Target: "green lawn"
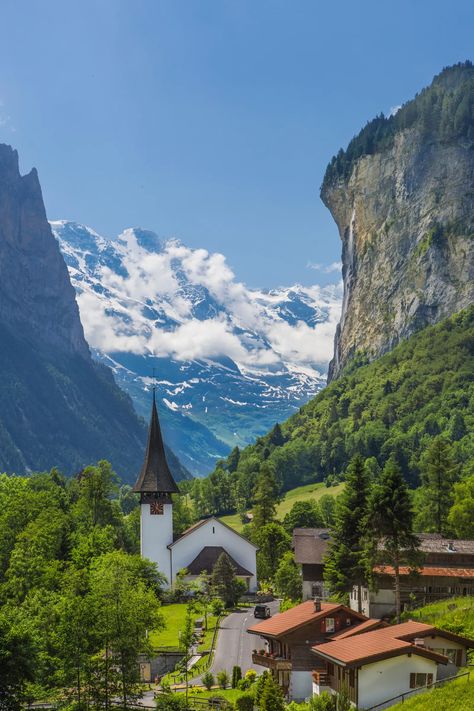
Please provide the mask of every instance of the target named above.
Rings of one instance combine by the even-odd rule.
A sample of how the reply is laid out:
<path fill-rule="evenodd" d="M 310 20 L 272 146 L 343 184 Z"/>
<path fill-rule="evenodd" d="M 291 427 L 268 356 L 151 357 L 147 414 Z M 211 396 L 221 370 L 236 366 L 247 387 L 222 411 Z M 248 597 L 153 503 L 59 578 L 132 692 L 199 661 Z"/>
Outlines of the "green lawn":
<path fill-rule="evenodd" d="M 224 689 L 216 688 L 209 691 L 198 690 L 198 689 L 190 691 L 190 696 L 193 696 L 197 698 L 203 698 L 203 699 L 218 695 L 226 699 L 226 700 L 234 702 L 238 697 L 244 693 L 243 691 L 236 689 Z"/>
<path fill-rule="evenodd" d="M 150 641 L 154 648 L 164 648 L 179 649 L 179 632 L 183 629 L 186 613 L 187 604 L 181 603 L 173 604 L 165 605 L 161 608 L 161 612 L 165 620 L 165 628 L 160 631 L 154 631 L 150 632 Z M 208 613 L 208 629 L 205 634 L 203 641 L 199 644 L 199 649 L 208 649 L 211 643 L 217 619 L 214 615 Z M 193 619 L 204 617 L 203 613 L 198 609 L 193 615 Z"/>
<path fill-rule="evenodd" d="M 412 619 L 434 625 L 440 628 L 448 630 L 470 638 L 474 638 L 474 597 L 465 596 L 465 597 L 452 598 L 439 602 L 435 603 L 404 613 L 404 619 Z"/>
<path fill-rule="evenodd" d="M 322 483 L 313 483 L 307 485 L 301 486 L 286 492 L 282 500 L 277 507 L 277 517 L 280 521 L 288 513 L 296 501 L 319 500 L 325 493 L 336 497 L 342 490 L 343 484 L 331 487 L 327 487 Z M 241 534 L 244 527 L 238 514 L 233 514 L 226 516 L 220 517 L 222 521 L 232 527 Z"/>
<path fill-rule="evenodd" d="M 444 687 L 425 692 L 408 699 L 403 703 L 390 707 L 390 711 L 448 711 L 469 711 L 474 709 L 474 679 L 471 679 L 470 683 L 465 682 L 467 677 L 460 678 L 462 679 L 447 683 Z M 471 677 L 474 675 L 471 671 Z"/>

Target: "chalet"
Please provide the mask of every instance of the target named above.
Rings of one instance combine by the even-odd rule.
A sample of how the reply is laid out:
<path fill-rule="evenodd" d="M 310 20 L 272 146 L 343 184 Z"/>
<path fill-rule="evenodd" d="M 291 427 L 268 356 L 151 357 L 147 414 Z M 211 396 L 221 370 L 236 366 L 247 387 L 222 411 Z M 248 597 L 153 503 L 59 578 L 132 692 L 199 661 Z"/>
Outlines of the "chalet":
<path fill-rule="evenodd" d="M 474 541 L 446 539 L 437 534 L 419 534 L 421 542 L 420 548 L 424 558 L 423 566 L 414 572 L 407 566 L 401 566 L 401 597 L 402 607 L 413 603 L 424 604 L 454 596 L 474 595 Z M 395 610 L 394 571 L 390 566 L 376 566 L 377 582 L 376 590 L 370 590 L 366 587 L 361 587 L 362 609 L 365 615 L 375 617 L 393 616 Z M 358 610 L 358 591 L 355 587 L 350 594 L 350 605 L 353 610 Z"/>
<path fill-rule="evenodd" d="M 367 708 L 390 701 L 401 694 L 425 688 L 438 680 L 455 674 L 459 666 L 466 664 L 466 649 L 474 647 L 474 641 L 420 622 L 409 621 L 398 625 L 383 625 L 377 629 L 363 630 L 364 623 L 332 636 L 330 640 L 311 648 L 318 667 L 313 673 L 313 694 L 321 694 L 324 690 L 335 694 L 344 686 L 348 691 L 352 703 L 360 708 Z"/>
<path fill-rule="evenodd" d="M 329 603 L 310 600 L 249 628 L 248 632 L 261 638 L 261 641 L 257 640 L 255 649 L 252 656 L 253 663 L 270 669 L 286 695 L 291 699 L 304 699 L 312 695 L 312 680 L 311 673 L 315 667 L 314 657 L 312 647 L 322 644 L 337 632 L 350 629 L 357 625 L 370 623 L 370 629 L 385 624 L 378 620 L 369 620 L 364 616 L 341 604 Z"/>
<path fill-rule="evenodd" d="M 295 561 L 302 567 L 303 595 L 303 600 L 315 599 L 315 597 L 326 598 L 326 591 L 324 585 L 324 558 L 327 552 L 330 539 L 330 534 L 328 529 L 316 528 L 295 528 L 293 531 L 293 546 Z"/>
<path fill-rule="evenodd" d="M 257 547 L 223 522 L 213 517 L 201 520 L 189 528 L 177 538 L 173 536 L 173 496 L 179 495 L 179 489 L 173 478 L 166 459 L 154 392 L 146 453 L 143 466 L 133 490 L 140 495 L 140 531 L 141 555 L 156 563 L 159 570 L 165 575 L 168 586 L 172 586 L 179 571 L 186 570 L 188 579 L 192 580 L 204 571 L 210 573 L 220 555 L 226 553 L 234 567 L 236 574 L 246 582 L 247 589 L 252 592 L 257 591 L 256 554 Z"/>

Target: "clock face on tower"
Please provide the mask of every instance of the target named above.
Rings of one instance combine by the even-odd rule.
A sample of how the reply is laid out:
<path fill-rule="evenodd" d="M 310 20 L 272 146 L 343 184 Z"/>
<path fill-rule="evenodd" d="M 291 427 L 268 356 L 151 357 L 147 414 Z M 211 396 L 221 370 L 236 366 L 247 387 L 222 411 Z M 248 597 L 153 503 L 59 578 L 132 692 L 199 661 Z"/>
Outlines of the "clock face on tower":
<path fill-rule="evenodd" d="M 150 514 L 153 515 L 163 515 L 164 511 L 163 504 L 162 502 L 154 501 L 150 503 Z"/>

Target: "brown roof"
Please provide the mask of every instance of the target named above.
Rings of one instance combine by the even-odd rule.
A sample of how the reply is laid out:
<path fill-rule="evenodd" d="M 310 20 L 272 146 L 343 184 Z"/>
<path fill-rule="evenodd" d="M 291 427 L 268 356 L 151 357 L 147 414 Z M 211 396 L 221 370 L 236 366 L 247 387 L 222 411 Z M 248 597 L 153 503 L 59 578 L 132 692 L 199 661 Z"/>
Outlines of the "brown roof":
<path fill-rule="evenodd" d="M 474 568 L 458 568 L 435 566 L 425 566 L 415 571 L 407 566 L 400 566 L 400 575 L 404 576 L 408 575 L 417 574 L 423 577 L 431 576 L 435 577 L 474 578 Z M 394 575 L 394 568 L 391 566 L 376 565 L 378 566 L 374 566 L 374 572 L 381 574 Z"/>
<path fill-rule="evenodd" d="M 133 492 L 144 493 L 161 493 L 166 494 L 179 493 L 178 487 L 169 469 L 165 454 L 163 441 L 156 406 L 155 393 L 153 390 L 153 397 L 151 418 L 149 428 L 147 445 L 144 463 L 140 474 L 133 488 Z"/>
<path fill-rule="evenodd" d="M 474 540 L 460 540 L 443 538 L 440 534 L 432 534 L 422 533 L 418 535 L 420 542 L 420 550 L 425 553 L 457 553 L 474 555 Z"/>
<path fill-rule="evenodd" d="M 369 619 L 364 621 L 363 621 L 356 625 L 352 625 L 348 628 L 342 630 L 331 636 L 331 640 L 348 638 L 353 636 L 380 628 L 388 626 L 388 624 L 382 620 L 378 619 Z"/>
<path fill-rule="evenodd" d="M 397 625 L 391 625 L 375 630 L 344 638 L 340 637 L 312 648 L 312 652 L 321 657 L 333 660 L 343 665 L 353 665 L 386 657 L 409 653 L 418 654 L 432 659 L 440 663 L 447 663 L 447 658 L 419 645 L 413 643 L 415 639 L 433 635 L 437 635 L 454 640 L 468 647 L 474 647 L 474 641 L 424 623 L 413 621 L 408 621 Z"/>
<path fill-rule="evenodd" d="M 300 564 L 321 564 L 325 555 L 326 555 L 330 538 L 330 534 L 328 529 L 311 528 L 295 528 L 293 531 L 293 544 L 296 562 Z"/>
<path fill-rule="evenodd" d="M 215 564 L 222 553 L 226 554 L 235 569 L 235 574 L 239 576 L 252 577 L 253 574 L 235 561 L 223 547 L 219 546 L 207 546 L 202 549 L 198 555 L 190 564 L 186 566 L 189 575 L 198 575 L 202 572 L 212 573 Z"/>
<path fill-rule="evenodd" d="M 345 607 L 340 604 L 322 602 L 320 611 L 316 613 L 313 599 L 297 605 L 297 606 L 277 615 L 249 628 L 247 631 L 253 634 L 264 636 L 277 637 L 281 635 L 286 634 L 315 621 L 323 618 Z M 351 614 L 365 621 L 366 617 L 349 609 Z"/>
<path fill-rule="evenodd" d="M 177 544 L 182 539 L 190 534 L 195 530 L 202 526 L 209 521 L 214 520 L 234 533 L 235 535 L 240 537 L 257 550 L 259 548 L 249 540 L 246 537 L 239 533 L 233 528 L 220 519 L 216 518 L 215 516 L 211 516 L 211 517 L 203 519 L 193 524 L 187 529 L 175 540 L 170 544 L 166 547 L 170 548 Z"/>

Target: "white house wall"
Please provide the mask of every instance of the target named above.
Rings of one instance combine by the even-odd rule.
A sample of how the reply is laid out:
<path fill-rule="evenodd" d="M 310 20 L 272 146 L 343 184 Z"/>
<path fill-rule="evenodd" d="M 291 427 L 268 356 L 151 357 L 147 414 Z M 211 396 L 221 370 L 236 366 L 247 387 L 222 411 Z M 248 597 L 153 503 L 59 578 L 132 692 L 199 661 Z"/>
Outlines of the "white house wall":
<path fill-rule="evenodd" d="M 312 696 L 312 674 L 308 671 L 292 671 L 290 677 L 290 682 L 289 695 L 292 700 L 303 700 Z"/>
<path fill-rule="evenodd" d="M 254 546 L 236 533 L 220 523 L 217 519 L 211 519 L 176 541 L 172 547 L 172 575 L 173 581 L 180 570 L 188 566 L 206 546 L 222 546 L 235 561 L 252 573 L 249 585 L 250 592 L 255 592 L 257 588 L 256 561 L 256 550 Z"/>
<path fill-rule="evenodd" d="M 150 514 L 150 503 L 145 503 L 141 505 L 141 525 L 140 529 L 141 545 L 141 555 L 156 563 L 160 572 L 165 575 L 168 583 L 171 583 L 171 562 L 170 551 L 167 546 L 173 541 L 173 531 L 172 504 L 163 504 L 163 514 L 154 515 Z"/>
<path fill-rule="evenodd" d="M 411 656 L 403 655 L 365 665 L 359 670 L 358 680 L 359 688 L 359 698 L 358 705 L 362 710 L 383 702 L 400 694 L 410 691 L 410 673 L 424 673 L 433 675 L 433 681 L 436 681 L 437 665 L 435 661 L 412 654 Z"/>

